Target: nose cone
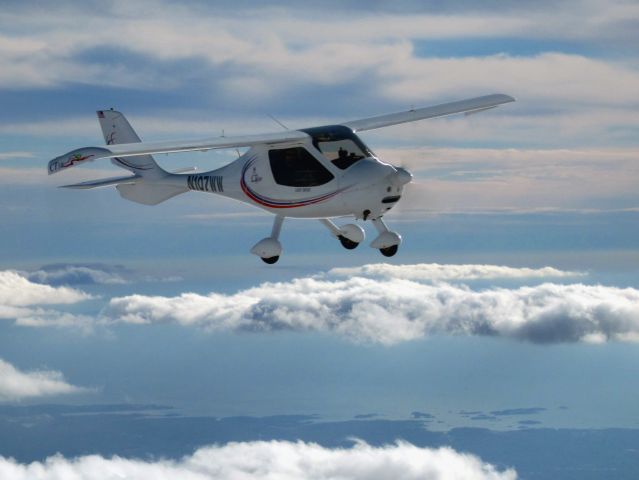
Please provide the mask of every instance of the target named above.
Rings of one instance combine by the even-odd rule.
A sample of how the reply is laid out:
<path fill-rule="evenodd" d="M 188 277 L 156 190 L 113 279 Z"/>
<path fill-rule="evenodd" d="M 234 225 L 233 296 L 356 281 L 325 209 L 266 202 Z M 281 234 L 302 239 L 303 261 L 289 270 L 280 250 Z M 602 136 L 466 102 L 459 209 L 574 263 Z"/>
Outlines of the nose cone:
<path fill-rule="evenodd" d="M 402 186 L 411 182 L 413 178 L 413 176 L 410 172 L 405 169 L 401 167 L 396 167 L 396 174 L 398 182 L 402 185 Z"/>
<path fill-rule="evenodd" d="M 381 162 L 374 158 L 366 158 L 357 162 L 351 167 L 347 169 L 343 177 L 343 182 L 356 184 L 366 188 L 370 185 L 385 181 L 388 176 L 395 175 L 395 169 L 390 165 Z"/>

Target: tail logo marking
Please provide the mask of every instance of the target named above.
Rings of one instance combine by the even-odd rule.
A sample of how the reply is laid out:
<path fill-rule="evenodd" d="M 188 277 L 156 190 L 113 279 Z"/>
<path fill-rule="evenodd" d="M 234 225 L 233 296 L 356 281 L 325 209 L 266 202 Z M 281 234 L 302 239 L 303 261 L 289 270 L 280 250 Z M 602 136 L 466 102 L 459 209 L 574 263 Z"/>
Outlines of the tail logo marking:
<path fill-rule="evenodd" d="M 95 156 L 96 155 L 88 155 L 74 154 L 68 158 L 68 160 L 60 165 L 57 165 L 57 168 L 52 169 L 52 171 L 59 170 L 57 169 L 71 167 L 77 163 L 81 162 Z"/>

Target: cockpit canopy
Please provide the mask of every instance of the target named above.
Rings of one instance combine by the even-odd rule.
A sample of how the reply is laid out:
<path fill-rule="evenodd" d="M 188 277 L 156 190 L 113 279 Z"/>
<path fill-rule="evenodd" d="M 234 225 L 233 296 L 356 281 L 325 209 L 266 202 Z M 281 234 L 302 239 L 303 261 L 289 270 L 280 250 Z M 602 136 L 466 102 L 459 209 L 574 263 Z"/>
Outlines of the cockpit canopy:
<path fill-rule="evenodd" d="M 311 136 L 313 145 L 330 161 L 336 166 L 343 170 L 348 168 L 361 159 L 375 156 L 362 141 L 353 132 L 350 128 L 340 125 L 333 125 L 300 130 Z"/>

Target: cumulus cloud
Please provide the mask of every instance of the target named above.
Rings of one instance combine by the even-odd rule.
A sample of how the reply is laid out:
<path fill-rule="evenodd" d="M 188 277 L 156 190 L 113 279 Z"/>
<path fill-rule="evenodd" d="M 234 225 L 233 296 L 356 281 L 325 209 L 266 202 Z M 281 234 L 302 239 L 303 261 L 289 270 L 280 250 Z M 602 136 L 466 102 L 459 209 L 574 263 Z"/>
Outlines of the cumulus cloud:
<path fill-rule="evenodd" d="M 358 267 L 334 269 L 326 273 L 275 283 L 269 282 L 231 294 L 212 293 L 205 295 L 187 292 L 176 296 L 152 296 L 136 294 L 111 298 L 97 317 L 42 306 L 50 304 L 71 304 L 91 298 L 88 294 L 68 287 L 55 287 L 34 283 L 13 271 L 0 272 L 0 319 L 13 319 L 16 325 L 31 327 L 73 327 L 90 331 L 97 325 L 134 324 L 175 324 L 212 331 L 266 332 L 282 330 L 333 333 L 357 342 L 369 342 L 390 345 L 438 334 L 496 336 L 538 343 L 578 342 L 639 341 L 639 290 L 598 285 L 545 283 L 515 288 L 497 288 L 473 289 L 459 282 L 473 280 L 566 278 L 584 274 L 547 267 L 535 269 L 488 265 L 450 265 L 428 264 L 404 265 L 375 264 Z"/>
<path fill-rule="evenodd" d="M 52 370 L 37 370 L 29 372 L 23 372 L 4 360 L 0 358 L 0 401 L 10 401 L 47 396 L 80 393 L 84 393 L 91 390 L 85 388 L 72 385 L 66 382 L 62 373 Z M 10 478 L 12 477 L 0 474 L 1 478 Z"/>
<path fill-rule="evenodd" d="M 266 331 L 286 330 L 332 332 L 356 341 L 373 342 L 389 345 L 437 334 L 498 336 L 539 343 L 576 342 L 639 341 L 639 289 L 577 284 L 564 285 L 549 283 L 512 289 L 504 288 L 491 288 L 475 291 L 466 286 L 442 282 L 433 284 L 423 279 L 423 270 L 406 268 L 411 279 L 393 276 L 393 267 L 385 271 L 387 278 L 369 278 L 354 276 L 344 279 L 329 275 L 294 279 L 288 282 L 267 283 L 229 295 L 214 293 L 207 295 L 185 293 L 174 297 L 133 295 L 111 299 L 101 314 L 101 322 L 142 324 L 169 323 L 200 327 L 207 330 Z"/>
<path fill-rule="evenodd" d="M 11 271 L 0 271 L 0 306 L 17 307 L 44 304 L 69 304 L 93 298 L 88 294 L 72 288 L 62 286 L 58 287 L 54 287 L 33 282 L 17 272 Z"/>
<path fill-rule="evenodd" d="M 545 267 L 536 269 L 521 267 L 513 267 L 493 265 L 471 264 L 448 265 L 436 264 L 425 264 L 395 265 L 381 263 L 383 264 L 371 264 L 355 267 L 332 268 L 327 274 L 342 277 L 358 276 L 384 278 L 396 278 L 419 281 L 452 280 L 456 281 L 461 280 L 517 279 L 533 278 L 566 277 L 572 277 L 586 275 L 582 272 L 564 271 L 551 267 Z"/>
<path fill-rule="evenodd" d="M 363 442 L 358 442 L 350 449 L 329 449 L 312 443 L 275 441 L 261 442 L 230 443 L 225 445 L 204 447 L 177 461 L 165 460 L 147 461 L 117 457 L 106 458 L 98 455 L 93 455 L 70 459 L 59 456 L 50 457 L 46 461 L 21 464 L 12 459 L 0 458 L 0 477 L 18 480 L 36 478 L 42 480 L 64 478 L 82 478 L 87 480 L 157 478 L 178 478 L 187 480 L 244 479 L 307 479 L 311 480 L 334 479 L 364 479 L 371 480 L 392 478 L 434 480 L 513 480 L 518 477 L 514 469 L 500 470 L 472 455 L 459 453 L 449 448 L 432 449 L 419 447 L 403 442 L 381 447 L 373 447 Z"/>
<path fill-rule="evenodd" d="M 17 325 L 34 327 L 39 326 L 78 327 L 85 329 L 90 328 L 93 323 L 93 319 L 85 315 L 79 315 L 43 307 L 50 305 L 66 305 L 73 304 L 94 298 L 90 295 L 77 289 L 64 286 L 53 286 L 36 283 L 26 278 L 25 274 L 13 271 L 0 271 L 0 319 L 13 320 Z"/>

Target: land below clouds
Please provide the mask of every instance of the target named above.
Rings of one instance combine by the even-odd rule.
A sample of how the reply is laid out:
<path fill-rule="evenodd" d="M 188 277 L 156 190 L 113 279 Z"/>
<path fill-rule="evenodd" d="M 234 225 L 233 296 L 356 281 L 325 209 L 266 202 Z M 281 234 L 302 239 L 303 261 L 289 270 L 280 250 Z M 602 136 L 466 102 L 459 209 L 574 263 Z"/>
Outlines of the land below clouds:
<path fill-rule="evenodd" d="M 634 478 L 639 468 L 639 458 L 636 447 L 639 443 L 639 429 L 577 429 L 519 428 L 503 431 L 472 427 L 454 428 L 447 431 L 435 431 L 428 428 L 431 420 L 413 415 L 411 419 L 401 420 L 385 419 L 379 416 L 360 415 L 351 420 L 329 421 L 315 415 L 285 415 L 262 417 L 241 416 L 220 418 L 183 416 L 171 407 L 159 405 L 100 405 L 86 406 L 50 405 L 10 406 L 0 406 L 0 456 L 13 458 L 24 463 L 42 460 L 59 452 L 67 458 L 91 454 L 148 459 L 161 457 L 177 459 L 205 445 L 262 440 L 280 440 L 314 442 L 326 447 L 351 447 L 355 438 L 377 446 L 391 444 L 400 439 L 421 447 L 451 446 L 455 451 L 472 453 L 500 468 L 514 467 L 522 478 L 598 478 L 603 472 L 617 479 Z M 520 426 L 529 424 L 525 420 L 517 422 Z"/>

